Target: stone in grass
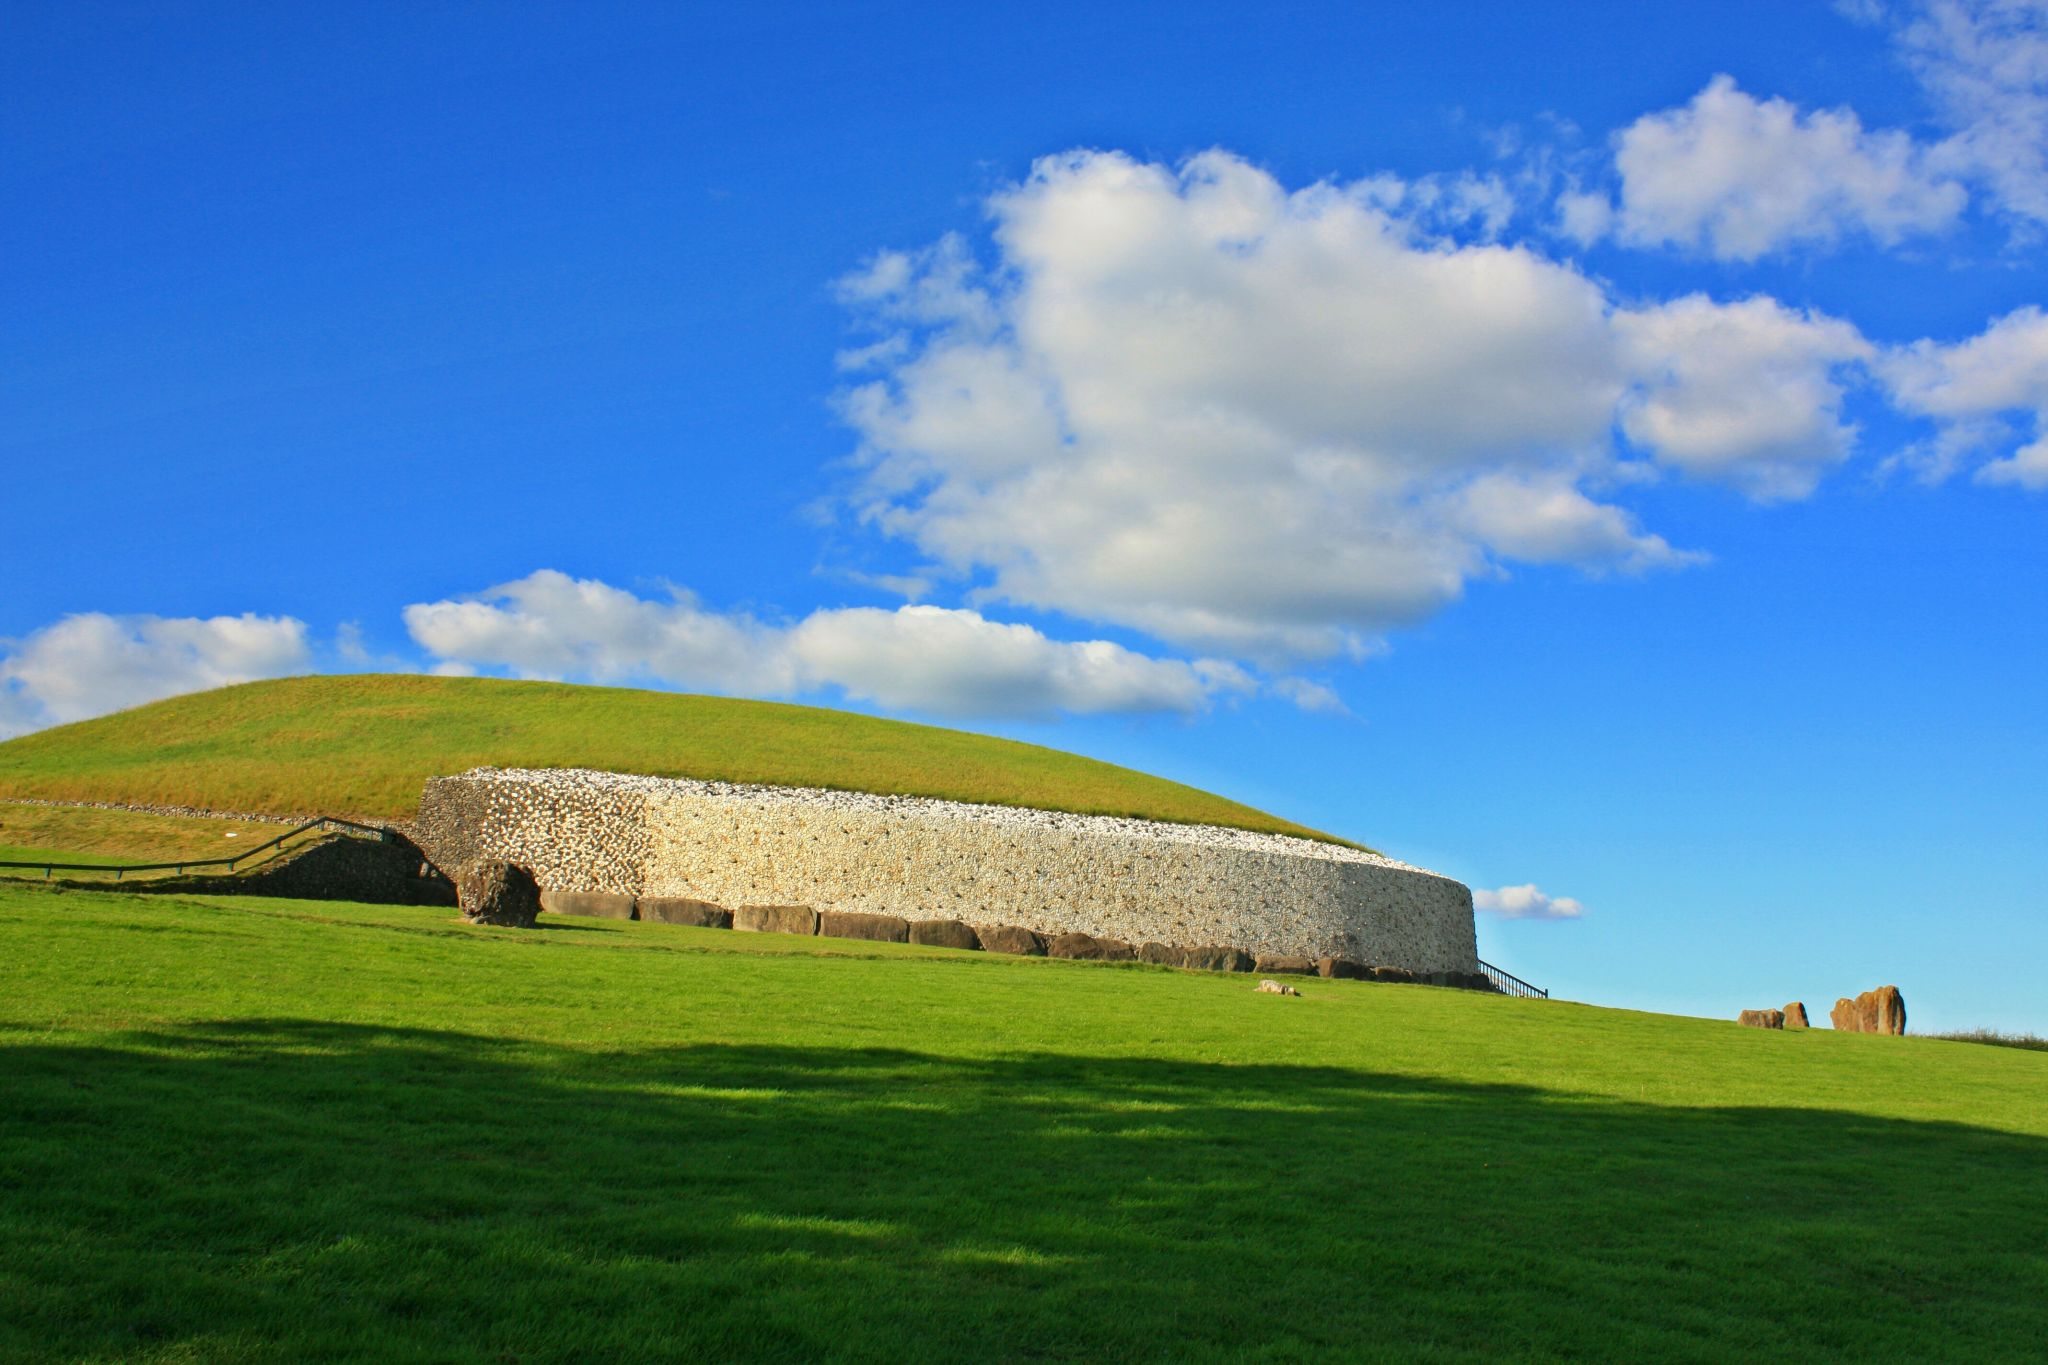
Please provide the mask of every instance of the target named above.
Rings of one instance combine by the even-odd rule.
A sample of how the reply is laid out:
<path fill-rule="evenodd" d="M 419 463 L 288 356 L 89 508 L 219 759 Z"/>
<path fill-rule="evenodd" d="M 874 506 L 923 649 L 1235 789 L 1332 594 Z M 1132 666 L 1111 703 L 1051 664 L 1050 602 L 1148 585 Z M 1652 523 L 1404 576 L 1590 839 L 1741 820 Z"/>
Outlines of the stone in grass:
<path fill-rule="evenodd" d="M 458 904 L 465 919 L 472 923 L 505 927 L 533 928 L 541 908 L 539 887 L 529 869 L 499 860 L 476 860 L 462 869 L 457 879 Z"/>
<path fill-rule="evenodd" d="M 571 916 L 631 920 L 636 919 L 636 902 L 633 896 L 624 894 L 547 890 L 540 894 L 540 905 L 543 912 Z"/>
<path fill-rule="evenodd" d="M 1317 961 L 1317 969 L 1320 976 L 1327 979 L 1340 979 L 1363 980 L 1370 979 L 1370 969 L 1363 964 L 1342 957 L 1323 957 Z"/>
<path fill-rule="evenodd" d="M 1184 950 L 1182 965 L 1195 970 L 1238 972 L 1248 973 L 1256 969 L 1256 961 L 1252 955 L 1239 949 L 1225 946 L 1203 946 Z"/>
<path fill-rule="evenodd" d="M 1047 944 L 1047 956 L 1073 960 L 1098 961 L 1135 961 L 1136 954 L 1129 944 L 1114 939 L 1100 938 L 1082 932 L 1069 932 L 1058 935 Z"/>
<path fill-rule="evenodd" d="M 1137 949 L 1138 960 L 1151 964 L 1178 967 L 1185 965 L 1186 954 L 1184 950 L 1157 942 L 1147 942 Z"/>
<path fill-rule="evenodd" d="M 693 899 L 676 897 L 641 897 L 636 905 L 641 920 L 683 926 L 728 929 L 733 927 L 733 913 L 730 909 L 711 903 Z"/>
<path fill-rule="evenodd" d="M 1782 1010 L 1784 1028 L 1788 1030 L 1801 1030 L 1809 1028 L 1809 1021 L 1803 1002 L 1790 1002 Z"/>
<path fill-rule="evenodd" d="M 966 950 L 979 950 L 982 946 L 981 939 L 972 927 L 958 919 L 911 921 L 908 928 L 908 940 L 911 944 Z"/>
<path fill-rule="evenodd" d="M 1784 1026 L 1785 1018 L 1782 1011 L 1773 1009 L 1744 1010 L 1739 1013 L 1737 1022 L 1743 1026 L 1771 1030 L 1781 1030 Z"/>
<path fill-rule="evenodd" d="M 819 914 L 818 933 L 822 936 L 880 942 L 904 943 L 909 941 L 909 922 L 902 917 L 884 914 L 827 910 Z"/>
<path fill-rule="evenodd" d="M 1032 930 L 1016 926 L 999 925 L 980 927 L 977 932 L 982 948 L 986 951 L 1019 955 L 1042 957 L 1047 955 L 1046 944 L 1042 937 Z"/>
<path fill-rule="evenodd" d="M 1261 954 L 1256 959 L 1255 970 L 1263 974 L 1317 975 L 1316 962 L 1304 956 L 1279 954 Z"/>
<path fill-rule="evenodd" d="M 1298 997 L 1300 993 L 1296 988 L 1270 979 L 1266 979 L 1259 982 L 1255 989 L 1255 993 L 1264 993 Z"/>
<path fill-rule="evenodd" d="M 802 935 L 816 935 L 819 917 L 811 907 L 787 905 L 746 905 L 738 908 L 734 913 L 733 928 L 738 931 L 779 933 Z"/>

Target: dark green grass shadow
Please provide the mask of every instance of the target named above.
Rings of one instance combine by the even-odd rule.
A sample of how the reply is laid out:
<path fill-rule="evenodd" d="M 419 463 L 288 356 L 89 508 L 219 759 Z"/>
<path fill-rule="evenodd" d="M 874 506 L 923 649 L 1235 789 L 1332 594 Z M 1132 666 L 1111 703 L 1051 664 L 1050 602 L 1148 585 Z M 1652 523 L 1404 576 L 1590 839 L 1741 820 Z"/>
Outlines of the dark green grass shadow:
<path fill-rule="evenodd" d="M 0 1036 L 0 1358 L 265 1360 L 956 1359 L 1691 1358 L 1794 1352 L 1817 1357 L 2026 1359 L 2048 1335 L 2048 1142 L 1985 1130 L 1812 1111 L 1670 1109 L 1338 1069 L 1025 1055 L 977 1062 L 902 1051 L 717 1046 L 608 1051 L 501 1041 L 462 1034 L 281 1020 L 137 1032 L 96 1047 Z"/>

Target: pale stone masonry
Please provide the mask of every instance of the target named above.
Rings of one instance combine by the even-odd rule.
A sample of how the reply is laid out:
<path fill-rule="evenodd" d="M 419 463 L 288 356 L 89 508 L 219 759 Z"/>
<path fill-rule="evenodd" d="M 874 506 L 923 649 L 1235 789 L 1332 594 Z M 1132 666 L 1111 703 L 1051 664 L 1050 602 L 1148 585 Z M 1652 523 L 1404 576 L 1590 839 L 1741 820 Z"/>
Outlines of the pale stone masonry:
<path fill-rule="evenodd" d="M 681 898 L 730 907 L 772 905 L 1027 927 L 1047 935 L 1076 931 L 1135 944 L 1226 945 L 1254 953 L 1341 958 L 1421 972 L 1474 972 L 1477 966 L 1471 892 L 1453 880 L 1370 853 L 1311 840 L 1237 830 L 914 798 L 642 777 L 580 770 L 485 769 L 427 783 L 414 837 L 444 870 L 483 855 L 529 866 L 545 890 Z"/>

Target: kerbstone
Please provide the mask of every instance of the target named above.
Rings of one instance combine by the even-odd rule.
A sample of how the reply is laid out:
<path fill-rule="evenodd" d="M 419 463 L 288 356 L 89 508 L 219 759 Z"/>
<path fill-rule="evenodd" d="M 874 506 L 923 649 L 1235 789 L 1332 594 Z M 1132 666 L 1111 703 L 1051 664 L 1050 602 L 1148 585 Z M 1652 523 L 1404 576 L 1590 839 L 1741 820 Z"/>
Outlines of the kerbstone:
<path fill-rule="evenodd" d="M 983 946 L 979 936 L 973 928 L 962 921 L 948 919 L 944 920 L 918 920 L 910 922 L 908 936 L 911 944 L 965 950 L 978 950 Z"/>
<path fill-rule="evenodd" d="M 909 922 L 899 916 L 828 910 L 818 913 L 818 932 L 820 936 L 870 941 L 905 943 L 909 941 Z"/>
<path fill-rule="evenodd" d="M 636 898 L 630 895 L 595 892 L 557 891 L 551 890 L 540 893 L 540 907 L 545 912 L 570 916 L 630 920 L 636 919 Z"/>
<path fill-rule="evenodd" d="M 778 933 L 811 936 L 818 932 L 818 914 L 809 906 L 785 905 L 742 905 L 734 911 L 733 928 L 738 931 Z"/>
<path fill-rule="evenodd" d="M 641 897 L 636 904 L 640 920 L 676 925 L 723 929 L 732 929 L 734 912 L 728 908 L 695 899 L 671 897 Z"/>

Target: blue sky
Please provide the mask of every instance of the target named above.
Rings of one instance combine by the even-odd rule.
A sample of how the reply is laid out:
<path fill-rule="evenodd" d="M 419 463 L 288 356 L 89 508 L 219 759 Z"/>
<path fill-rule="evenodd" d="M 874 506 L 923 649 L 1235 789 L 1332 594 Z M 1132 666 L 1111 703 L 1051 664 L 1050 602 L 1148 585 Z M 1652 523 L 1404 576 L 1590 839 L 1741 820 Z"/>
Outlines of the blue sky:
<path fill-rule="evenodd" d="M 20 732 L 223 681 L 311 670 L 444 669 L 823 701 L 1034 739 L 1197 782 L 1452 874 L 1480 890 L 1482 954 L 1565 996 L 1712 1016 L 1898 982 L 1920 1027 L 2048 1028 L 2036 966 L 2048 958 L 2048 316 L 2048 19 L 2039 3 L 1956 4 L 1105 7 L 746 6 L 13 6 L 0 56 L 0 453 L 11 514 L 0 556 L 0 733 Z"/>

